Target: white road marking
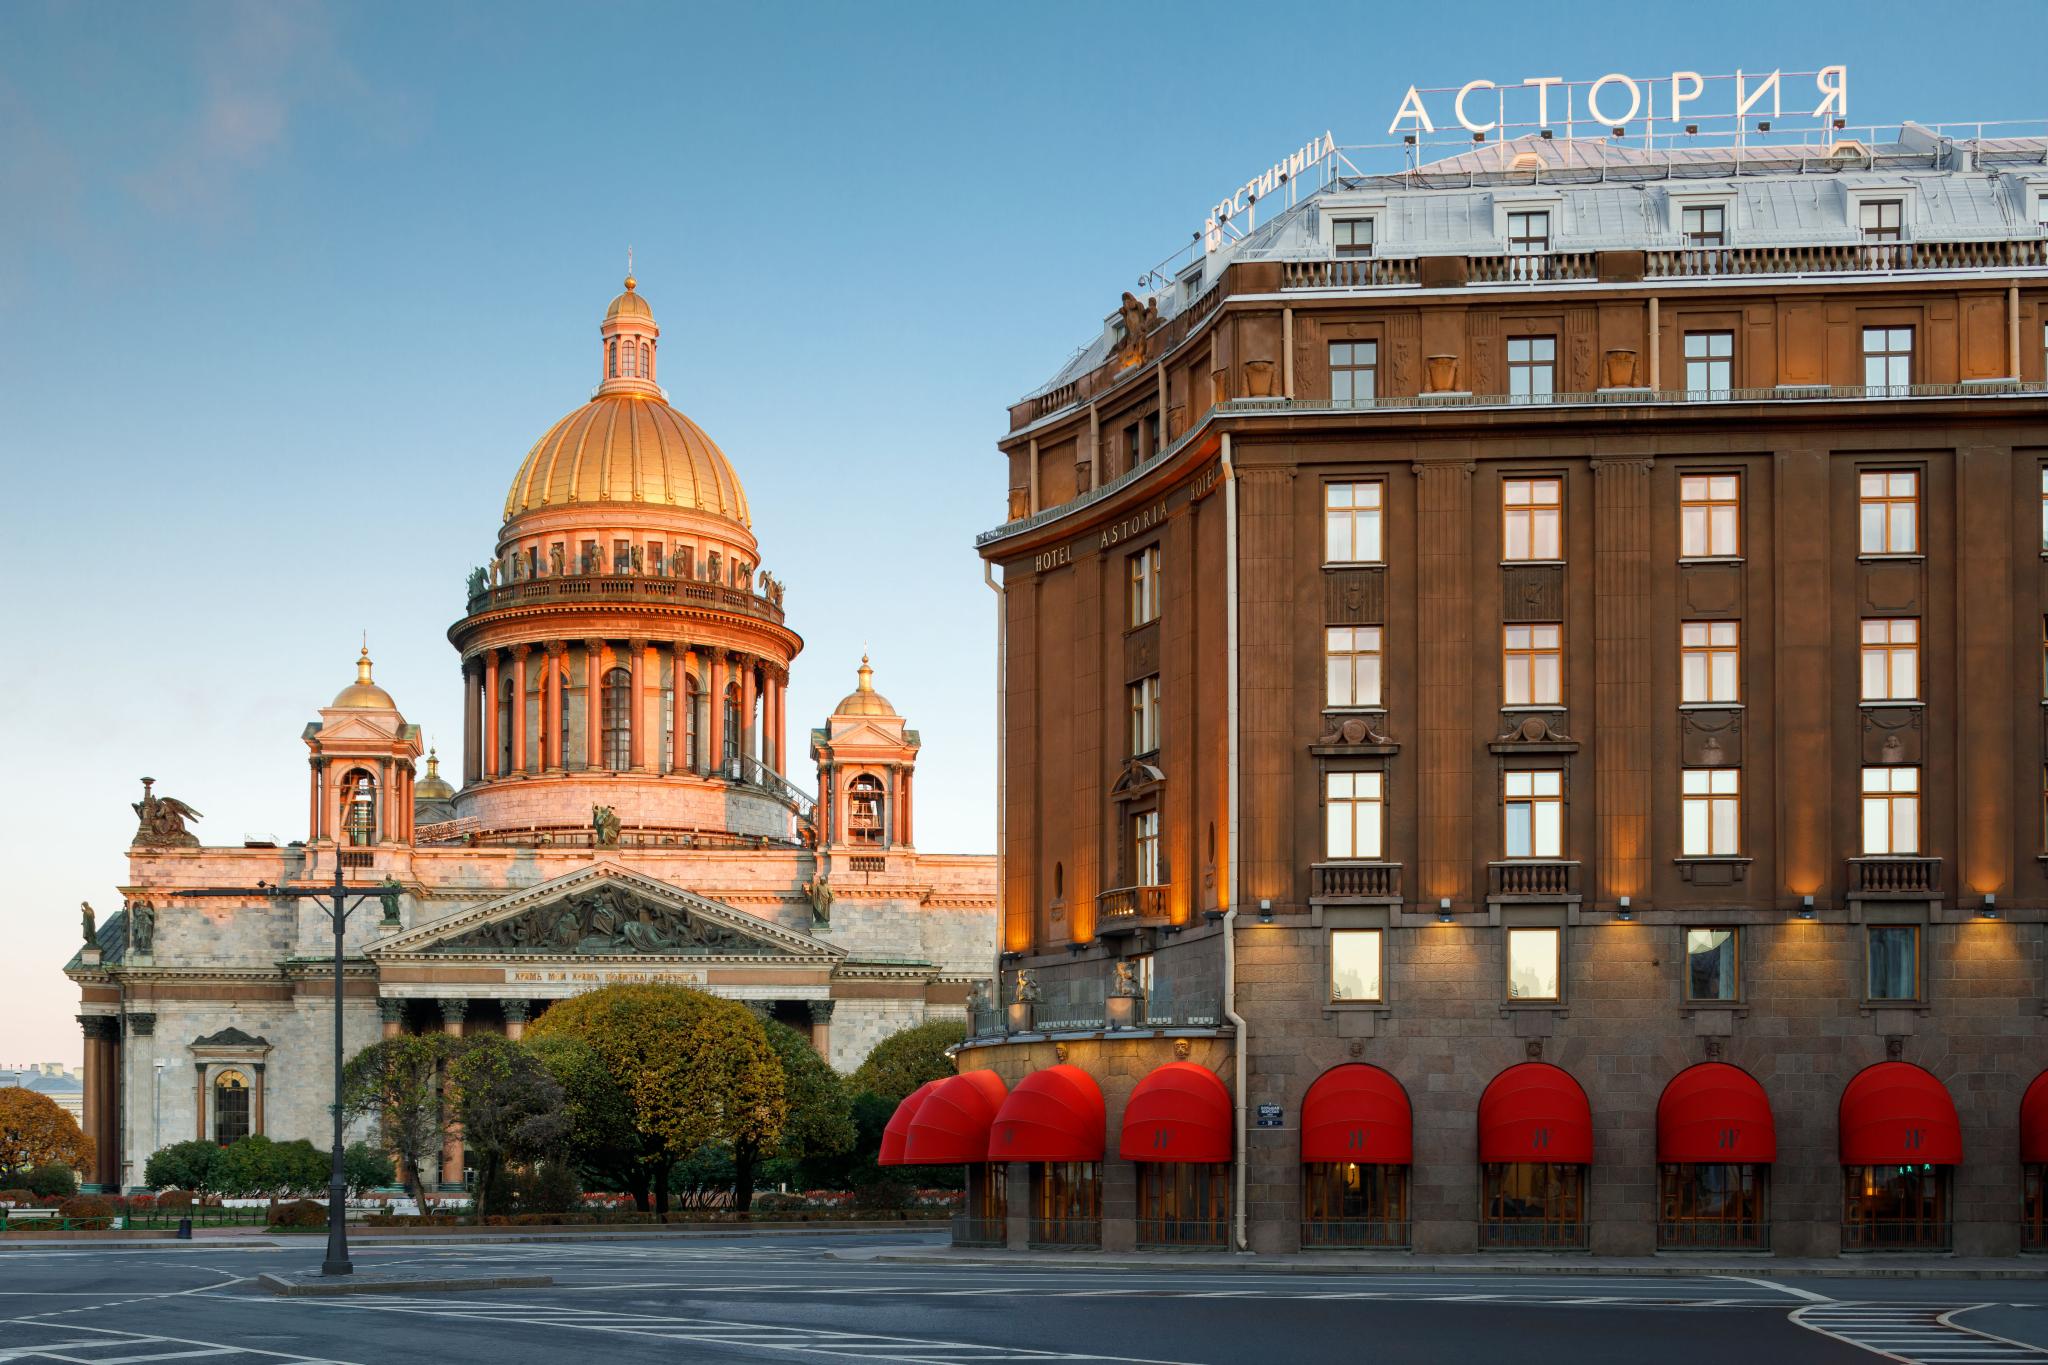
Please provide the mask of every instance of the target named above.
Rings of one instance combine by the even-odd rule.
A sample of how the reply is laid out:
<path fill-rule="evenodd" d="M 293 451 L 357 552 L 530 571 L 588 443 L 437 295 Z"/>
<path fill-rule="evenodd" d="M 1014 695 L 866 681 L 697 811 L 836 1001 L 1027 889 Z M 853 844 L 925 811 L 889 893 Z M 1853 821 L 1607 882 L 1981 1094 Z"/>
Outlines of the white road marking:
<path fill-rule="evenodd" d="M 1829 1296 L 1799 1288 L 1766 1278 L 1734 1275 L 1717 1275 L 1712 1278 L 1744 1283 L 1781 1293 L 1812 1302 L 1821 1303 L 1834 1302 Z"/>
<path fill-rule="evenodd" d="M 1908 1365 L 2015 1365 L 2048 1363 L 2048 1350 L 1980 1331 L 1952 1321 L 1956 1315 L 1993 1305 L 1983 1303 L 1946 1309 L 1879 1303 L 1832 1302 L 1796 1309 L 1789 1317 L 1798 1325 L 1879 1356 Z"/>

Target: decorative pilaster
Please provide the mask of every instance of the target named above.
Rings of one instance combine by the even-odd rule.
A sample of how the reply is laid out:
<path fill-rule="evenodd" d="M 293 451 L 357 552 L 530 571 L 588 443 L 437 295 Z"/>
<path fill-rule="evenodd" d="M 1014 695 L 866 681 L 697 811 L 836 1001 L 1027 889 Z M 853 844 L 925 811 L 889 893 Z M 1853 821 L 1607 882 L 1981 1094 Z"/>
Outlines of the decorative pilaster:
<path fill-rule="evenodd" d="M 124 1017 L 131 1037 L 153 1037 L 157 1016 L 153 1013 L 130 1013 Z"/>
<path fill-rule="evenodd" d="M 1418 617 L 1424 624 L 1418 647 L 1417 719 L 1420 759 L 1415 771 L 1419 785 L 1418 858 L 1420 892 L 1429 904 L 1445 897 L 1469 907 L 1474 899 L 1472 869 L 1477 855 L 1470 818 L 1473 807 L 1471 757 L 1473 749 L 1471 612 L 1471 505 L 1474 465 L 1470 460 L 1416 463 Z"/>
<path fill-rule="evenodd" d="M 487 780 L 500 777 L 500 745 L 498 730 L 501 691 L 499 683 L 497 650 L 492 650 L 485 657 L 483 666 L 484 698 L 482 721 L 483 743 L 483 775 Z"/>
<path fill-rule="evenodd" d="M 544 771 L 559 772 L 565 765 L 563 722 L 564 697 L 563 686 L 567 648 L 566 641 L 546 641 L 542 690 L 544 712 L 542 766 Z"/>
<path fill-rule="evenodd" d="M 380 998 L 379 1005 L 382 1028 L 382 1037 L 388 1039 L 400 1036 L 403 1030 L 404 1004 L 402 1000 L 390 998 Z"/>
<path fill-rule="evenodd" d="M 811 1024 L 811 1043 L 820 1057 L 830 1060 L 830 1026 L 836 1002 L 830 999 L 815 999 L 808 1002 Z"/>
<path fill-rule="evenodd" d="M 529 675 L 527 660 L 531 652 L 531 646 L 520 644 L 512 649 L 513 663 L 512 756 L 511 771 L 522 774 L 530 772 L 527 717 L 528 707 Z"/>
<path fill-rule="evenodd" d="M 525 1028 L 530 1018 L 530 1002 L 522 998 L 501 1001 L 506 1023 L 505 1035 L 508 1040 L 517 1042 L 522 1039 Z"/>
<path fill-rule="evenodd" d="M 252 1108 L 252 1117 L 251 1134 L 261 1136 L 266 1134 L 265 1110 L 266 1082 L 266 1064 L 259 1061 L 250 1065 L 254 1075 L 251 1104 Z"/>
<path fill-rule="evenodd" d="M 740 732 L 738 738 L 738 749 L 742 759 L 755 757 L 756 752 L 757 724 L 755 715 L 757 691 L 757 671 L 753 661 L 747 660 L 742 663 L 740 682 Z"/>
<path fill-rule="evenodd" d="M 727 661 L 723 651 L 714 651 L 711 658 L 709 696 L 707 706 L 709 725 L 707 771 L 723 775 L 725 771 L 725 738 L 726 716 L 725 698 Z"/>
<path fill-rule="evenodd" d="M 1641 897 L 1650 890 L 1650 759 L 1648 602 L 1650 460 L 1600 458 L 1590 462 L 1594 478 L 1595 622 L 1594 712 L 1600 723 L 1600 741 L 1595 747 L 1597 843 L 1601 899 L 1609 903 L 1621 896 Z"/>
<path fill-rule="evenodd" d="M 460 1186 L 463 1177 L 464 1157 L 462 1129 L 452 1103 L 444 1099 L 442 1116 L 444 1131 L 441 1176 L 443 1186 Z M 443 1030 L 449 1037 L 462 1037 L 468 1001 L 462 998 L 442 998 L 438 1003 L 442 1017 Z"/>
<path fill-rule="evenodd" d="M 603 639 L 586 639 L 584 643 L 586 658 L 585 707 L 586 768 L 597 771 L 602 765 L 602 677 L 604 670 L 605 645 Z"/>
<path fill-rule="evenodd" d="M 202 1141 L 206 1139 L 208 1101 L 206 1080 L 207 1074 L 207 1062 L 195 1062 L 195 1138 Z"/>
<path fill-rule="evenodd" d="M 464 785 L 480 782 L 482 770 L 481 764 L 483 748 L 482 733 L 482 718 L 484 702 L 484 690 L 481 665 L 475 659 L 464 660 L 463 669 L 465 699 L 464 748 Z"/>
<path fill-rule="evenodd" d="M 628 698 L 629 759 L 632 771 L 645 772 L 648 768 L 646 735 L 649 729 L 646 720 L 648 709 L 645 691 L 647 642 L 643 637 L 628 640 L 627 656 L 629 673 Z"/>

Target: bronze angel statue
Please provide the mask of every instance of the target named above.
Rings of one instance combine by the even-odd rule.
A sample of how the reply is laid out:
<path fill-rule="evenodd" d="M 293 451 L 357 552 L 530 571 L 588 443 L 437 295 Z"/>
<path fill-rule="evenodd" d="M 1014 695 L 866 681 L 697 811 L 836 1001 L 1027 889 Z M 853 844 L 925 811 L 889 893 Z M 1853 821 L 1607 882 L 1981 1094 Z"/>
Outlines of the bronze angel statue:
<path fill-rule="evenodd" d="M 176 798 L 156 796 L 153 792 L 153 778 L 143 777 L 143 800 L 130 804 L 138 817 L 138 827 L 132 842 L 135 846 L 197 847 L 199 839 L 186 829 L 185 820 L 202 818 L 200 812 Z"/>

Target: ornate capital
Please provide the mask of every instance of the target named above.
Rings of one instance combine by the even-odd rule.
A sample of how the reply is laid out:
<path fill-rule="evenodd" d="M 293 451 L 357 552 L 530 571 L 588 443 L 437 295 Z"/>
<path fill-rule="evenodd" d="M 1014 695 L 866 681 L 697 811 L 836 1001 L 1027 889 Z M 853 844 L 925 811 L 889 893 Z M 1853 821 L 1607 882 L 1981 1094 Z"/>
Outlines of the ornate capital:
<path fill-rule="evenodd" d="M 758 1019 L 765 1022 L 771 1018 L 774 1002 L 757 1000 L 744 1001 L 746 1007 Z"/>
<path fill-rule="evenodd" d="M 810 1016 L 814 1025 L 822 1025 L 829 1024 L 833 1015 L 836 1001 L 829 999 L 815 999 L 808 1002 Z"/>
<path fill-rule="evenodd" d="M 523 1024 L 529 1022 L 531 1015 L 531 1002 L 523 998 L 505 999 L 501 1002 L 505 1017 L 508 1022 Z"/>
<path fill-rule="evenodd" d="M 116 1016 L 104 1015 L 78 1015 L 77 1019 L 81 1027 L 85 1039 L 89 1042 L 99 1040 L 111 1040 L 118 1037 L 119 1021 Z"/>
<path fill-rule="evenodd" d="M 132 1037 L 153 1037 L 157 1016 L 153 1013 L 130 1013 L 125 1016 L 128 1030 Z"/>
<path fill-rule="evenodd" d="M 1646 475 L 1651 471 L 1652 459 L 1648 456 L 1617 457 L 1607 456 L 1595 458 L 1589 461 L 1590 468 L 1596 476 L 1614 473 L 1629 473 Z"/>
<path fill-rule="evenodd" d="M 444 1023 L 463 1023 L 469 1003 L 466 998 L 441 998 L 438 1003 Z"/>
<path fill-rule="evenodd" d="M 649 642 L 646 638 L 638 637 L 628 638 L 628 647 L 636 656 L 644 654 Z"/>
<path fill-rule="evenodd" d="M 566 654 L 568 646 L 565 640 L 550 640 L 543 643 L 547 654 L 554 658 L 560 658 Z"/>
<path fill-rule="evenodd" d="M 399 999 L 389 998 L 379 998 L 379 1006 L 381 1019 L 385 1023 L 401 1023 L 403 1019 L 405 1001 Z"/>
<path fill-rule="evenodd" d="M 532 645 L 525 643 L 513 645 L 511 652 L 517 661 L 523 662 L 532 651 Z"/>

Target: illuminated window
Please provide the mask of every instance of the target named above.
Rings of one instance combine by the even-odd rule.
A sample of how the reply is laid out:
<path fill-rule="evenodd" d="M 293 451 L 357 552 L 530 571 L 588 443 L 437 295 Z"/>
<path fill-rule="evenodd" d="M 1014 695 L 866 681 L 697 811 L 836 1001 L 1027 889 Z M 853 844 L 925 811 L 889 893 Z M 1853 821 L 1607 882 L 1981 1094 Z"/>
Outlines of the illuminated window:
<path fill-rule="evenodd" d="M 1862 853 L 1867 856 L 1916 855 L 1919 850 L 1919 768 L 1911 766 L 1867 767 L 1862 770 Z"/>
<path fill-rule="evenodd" d="M 1331 707 L 1369 707 L 1381 704 L 1381 629 L 1377 627 L 1333 627 L 1326 630 L 1327 705 Z"/>
<path fill-rule="evenodd" d="M 1733 333 L 1724 331 L 1685 333 L 1684 350 L 1687 395 L 1692 398 L 1726 397 L 1732 387 L 1732 361 Z"/>
<path fill-rule="evenodd" d="M 1681 228 L 1685 245 L 1692 247 L 1717 247 L 1725 245 L 1725 207 L 1720 205 L 1685 206 L 1682 211 Z"/>
<path fill-rule="evenodd" d="M 1868 998 L 1872 1000 L 1916 1000 L 1920 998 L 1919 929 L 1918 925 L 1871 925 L 1866 927 L 1868 978 Z"/>
<path fill-rule="evenodd" d="M 1588 1225 L 1586 1221 L 1587 1166 L 1540 1162 L 1491 1162 L 1482 1164 L 1482 1207 L 1477 1244 L 1486 1249 L 1553 1249 L 1584 1250 L 1588 1244 Z"/>
<path fill-rule="evenodd" d="M 1514 402 L 1538 402 L 1550 400 L 1554 393 L 1556 341 L 1553 336 L 1508 338 L 1507 344 L 1509 395 Z"/>
<path fill-rule="evenodd" d="M 1160 614 L 1161 588 L 1161 549 L 1156 544 L 1128 557 L 1128 595 L 1129 623 L 1133 628 L 1157 620 Z"/>
<path fill-rule="evenodd" d="M 1864 554 L 1915 553 L 1919 549 L 1917 531 L 1918 487 L 1917 473 L 1910 471 L 1863 472 L 1859 477 L 1859 551 Z"/>
<path fill-rule="evenodd" d="M 224 1146 L 251 1135 L 251 1093 L 247 1079 L 239 1070 L 225 1070 L 216 1075 L 211 1088 L 214 1102 L 214 1137 L 217 1145 Z"/>
<path fill-rule="evenodd" d="M 602 751 L 604 766 L 613 771 L 625 771 L 631 767 L 631 744 L 632 674 L 627 668 L 615 667 L 603 673 L 602 720 Z"/>
<path fill-rule="evenodd" d="M 1316 1162 L 1302 1165 L 1302 1239 L 1305 1248 L 1332 1246 L 1407 1246 L 1410 1239 L 1407 1165 L 1348 1162 Z"/>
<path fill-rule="evenodd" d="M 1660 1167 L 1658 1248 L 1672 1250 L 1707 1249 L 1768 1250 L 1770 1165 L 1757 1163 L 1662 1163 Z"/>
<path fill-rule="evenodd" d="M 1384 774 L 1378 771 L 1328 773 L 1326 780 L 1326 857 L 1335 860 L 1376 860 L 1382 856 L 1383 802 Z"/>
<path fill-rule="evenodd" d="M 1739 770 L 1732 768 L 1686 769 L 1682 774 L 1682 828 L 1681 853 L 1688 857 L 1726 856 L 1739 854 Z"/>
<path fill-rule="evenodd" d="M 1557 928 L 1509 928 L 1507 933 L 1507 992 L 1509 1000 L 1555 1000 L 1560 999 L 1562 935 Z"/>
<path fill-rule="evenodd" d="M 1131 842 L 1133 885 L 1148 886 L 1160 884 L 1160 844 L 1159 815 L 1157 811 L 1148 811 L 1131 816 Z"/>
<path fill-rule="evenodd" d="M 1739 519 L 1739 476 L 1730 475 L 1685 475 L 1680 480 L 1681 557 L 1736 557 L 1740 552 Z"/>
<path fill-rule="evenodd" d="M 1384 485 L 1377 481 L 1350 483 L 1325 484 L 1325 563 L 1382 563 L 1382 522 Z"/>
<path fill-rule="evenodd" d="M 1871 200 L 1859 204 L 1859 228 L 1866 241 L 1895 242 L 1902 238 L 1903 202 L 1899 200 Z"/>
<path fill-rule="evenodd" d="M 1739 999 L 1739 929 L 1729 928 L 1690 928 L 1685 931 L 1686 958 L 1684 992 L 1686 1000 L 1698 1002 L 1733 1001 Z"/>
<path fill-rule="evenodd" d="M 1131 755 L 1135 756 L 1155 752 L 1160 746 L 1160 677 L 1155 673 L 1128 687 L 1130 722 Z"/>
<path fill-rule="evenodd" d="M 1893 619 L 1866 619 L 1861 622 L 1861 695 L 1864 701 L 1890 700 L 1910 700 L 1918 698 L 1918 620 L 1910 618 Z"/>
<path fill-rule="evenodd" d="M 1363 407 L 1373 405 L 1377 396 L 1377 343 L 1372 341 L 1330 343 L 1330 358 L 1332 401 L 1335 406 Z"/>
<path fill-rule="evenodd" d="M 1864 385 L 1872 394 L 1904 394 L 1911 385 L 1914 331 L 1911 327 L 1865 327 L 1863 331 Z"/>
<path fill-rule="evenodd" d="M 1517 770 L 1503 773 L 1504 851 L 1508 858 L 1557 858 L 1561 856 L 1562 824 L 1562 772 L 1555 770 Z"/>
<path fill-rule="evenodd" d="M 1842 1248 L 1849 1251 L 1902 1249 L 1945 1250 L 1952 1246 L 1952 1167 L 1918 1163 L 1905 1165 L 1845 1166 Z"/>
<path fill-rule="evenodd" d="M 1739 700 L 1739 625 L 1735 622 L 1683 622 L 1681 626 L 1681 701 L 1687 703 L 1732 703 Z"/>
<path fill-rule="evenodd" d="M 1535 560 L 1555 560 L 1561 557 L 1561 481 L 1557 479 L 1510 479 L 1503 482 L 1504 559 L 1516 561 Z"/>
<path fill-rule="evenodd" d="M 1101 1162 L 1044 1162 L 1032 1164 L 1033 1214 L 1028 1238 L 1032 1244 L 1049 1246 L 1100 1245 Z"/>
<path fill-rule="evenodd" d="M 1330 998 L 1333 1002 L 1356 1001 L 1376 1002 L 1382 1000 L 1382 931 L 1375 929 L 1333 930 L 1330 935 Z"/>
<path fill-rule="evenodd" d="M 1529 705 L 1561 705 L 1561 626 L 1554 625 L 1512 625 L 1504 627 L 1503 645 L 1504 682 L 1503 704 L 1508 706 Z"/>
<path fill-rule="evenodd" d="M 1343 253 L 1370 254 L 1374 245 L 1375 219 L 1369 218 L 1333 219 L 1333 243 L 1336 250 Z"/>

